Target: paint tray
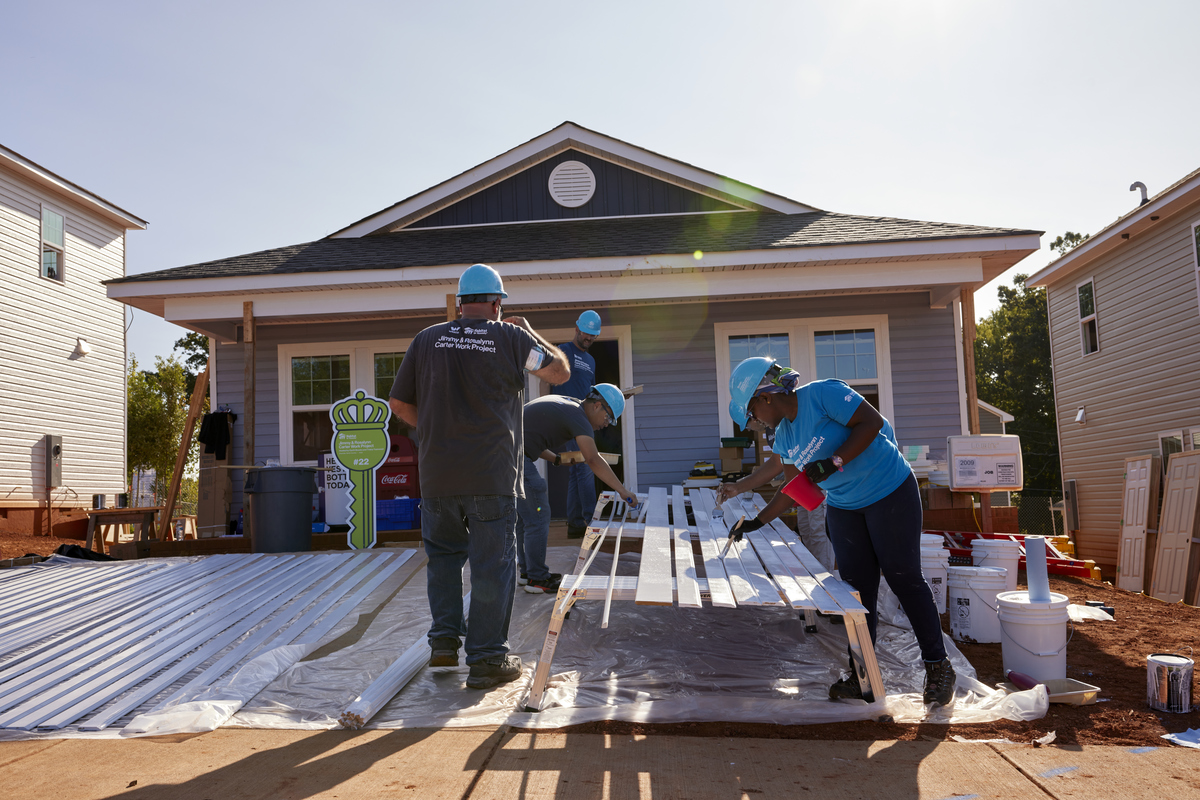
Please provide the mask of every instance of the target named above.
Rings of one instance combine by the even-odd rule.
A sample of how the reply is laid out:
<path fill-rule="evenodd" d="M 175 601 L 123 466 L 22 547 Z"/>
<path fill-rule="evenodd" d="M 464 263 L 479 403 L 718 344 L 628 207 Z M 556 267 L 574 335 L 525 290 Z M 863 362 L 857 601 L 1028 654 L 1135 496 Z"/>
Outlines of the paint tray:
<path fill-rule="evenodd" d="M 1050 703 L 1054 703 L 1081 706 L 1096 703 L 1100 688 L 1074 679 L 1055 679 L 1043 682 L 1046 687 Z M 1003 682 L 996 685 L 1009 692 L 1021 691 L 1014 684 Z"/>

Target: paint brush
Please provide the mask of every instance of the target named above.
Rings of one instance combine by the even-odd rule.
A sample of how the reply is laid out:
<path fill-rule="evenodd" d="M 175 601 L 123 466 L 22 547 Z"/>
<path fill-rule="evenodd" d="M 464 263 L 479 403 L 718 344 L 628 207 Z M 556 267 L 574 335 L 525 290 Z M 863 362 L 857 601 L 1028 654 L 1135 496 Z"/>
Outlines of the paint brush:
<path fill-rule="evenodd" d="M 722 559 L 729 551 L 734 541 L 734 536 L 736 531 L 742 524 L 746 518 L 746 514 L 742 514 L 736 523 L 730 527 L 727 542 L 720 555 Z"/>

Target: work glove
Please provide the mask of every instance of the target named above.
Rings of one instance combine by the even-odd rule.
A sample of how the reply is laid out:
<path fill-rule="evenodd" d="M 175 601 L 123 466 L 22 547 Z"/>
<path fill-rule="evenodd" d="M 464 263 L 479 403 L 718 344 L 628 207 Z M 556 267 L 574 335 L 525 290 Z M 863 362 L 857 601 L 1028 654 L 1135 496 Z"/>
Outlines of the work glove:
<path fill-rule="evenodd" d="M 755 518 L 741 521 L 730 530 L 729 537 L 735 541 L 741 541 L 745 533 L 752 532 L 764 527 L 764 523 L 756 516 Z"/>
<path fill-rule="evenodd" d="M 808 463 L 804 468 L 805 474 L 812 483 L 818 484 L 827 479 L 841 469 L 835 466 L 831 458 L 826 458 Z"/>

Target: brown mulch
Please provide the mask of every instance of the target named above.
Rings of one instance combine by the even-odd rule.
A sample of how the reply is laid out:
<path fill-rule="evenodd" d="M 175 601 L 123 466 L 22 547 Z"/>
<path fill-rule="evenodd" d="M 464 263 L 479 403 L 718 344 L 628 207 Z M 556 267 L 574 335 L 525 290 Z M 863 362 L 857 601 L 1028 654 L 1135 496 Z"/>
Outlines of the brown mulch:
<path fill-rule="evenodd" d="M 1169 604 L 1092 580 L 1050 575 L 1051 590 L 1068 596 L 1073 604 L 1098 599 L 1115 608 L 1115 622 L 1078 622 L 1067 650 L 1067 676 L 1100 687 L 1100 702 L 1086 706 L 1051 705 L 1047 716 L 1031 722 L 1004 721 L 957 725 L 856 722 L 791 726 L 745 723 L 718 723 L 641 724 L 609 721 L 572 726 L 563 731 L 617 734 L 668 734 L 713 737 L 749 737 L 829 740 L 944 740 L 955 734 L 968 739 L 1007 738 L 1016 742 L 1029 742 L 1053 730 L 1059 745 L 1089 744 L 1133 746 L 1162 746 L 1161 734 L 1200 727 L 1200 709 L 1183 715 L 1154 711 L 1146 705 L 1146 655 L 1191 647 L 1200 652 L 1200 608 L 1180 604 Z M 62 539 L 0 532 L 0 560 L 32 554 L 49 555 L 61 544 L 82 544 L 78 539 Z M 957 643 L 958 648 L 974 666 L 980 681 L 992 686 L 1003 679 L 1001 645 Z"/>
<path fill-rule="evenodd" d="M 1085 579 L 1050 575 L 1050 590 L 1068 596 L 1071 602 L 1083 605 L 1086 600 L 1101 600 L 1115 609 L 1115 622 L 1078 622 L 1067 650 L 1067 676 L 1100 687 L 1099 703 L 1086 706 L 1051 705 L 1047 716 L 1031 722 L 1002 721 L 960 725 L 853 722 L 794 726 L 742 723 L 643 724 L 611 721 L 588 723 L 564 729 L 579 732 L 619 734 L 665 734 L 716 737 L 749 737 L 828 740 L 944 740 L 956 734 L 967 739 L 1006 738 L 1015 742 L 1029 742 L 1054 730 L 1057 745 L 1091 744 L 1133 746 L 1165 746 L 1162 734 L 1200 727 L 1200 709 L 1184 715 L 1153 711 L 1146 704 L 1146 655 L 1191 646 L 1200 652 L 1200 608 L 1164 602 L 1118 589 L 1106 583 Z M 956 644 L 975 668 L 980 681 L 991 686 L 1004 679 L 1000 644 Z"/>

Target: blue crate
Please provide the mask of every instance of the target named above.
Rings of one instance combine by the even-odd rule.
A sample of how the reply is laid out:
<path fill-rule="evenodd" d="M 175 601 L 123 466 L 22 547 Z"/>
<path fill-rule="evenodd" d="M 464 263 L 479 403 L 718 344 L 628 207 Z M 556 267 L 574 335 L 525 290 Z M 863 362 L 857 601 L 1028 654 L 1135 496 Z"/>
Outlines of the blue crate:
<path fill-rule="evenodd" d="M 403 498 L 392 500 L 378 500 L 376 506 L 377 526 L 379 530 L 399 530 L 420 528 L 420 499 Z"/>

